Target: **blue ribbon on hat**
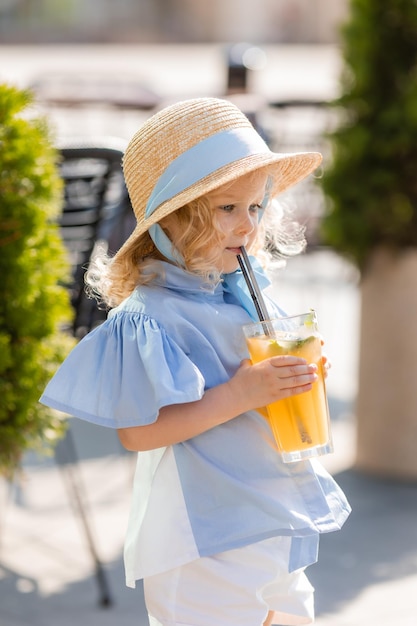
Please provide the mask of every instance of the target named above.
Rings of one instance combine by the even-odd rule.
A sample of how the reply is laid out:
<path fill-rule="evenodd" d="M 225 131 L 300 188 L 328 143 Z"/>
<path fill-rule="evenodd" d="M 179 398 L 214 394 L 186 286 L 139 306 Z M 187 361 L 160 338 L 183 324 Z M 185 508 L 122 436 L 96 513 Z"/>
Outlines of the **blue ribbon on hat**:
<path fill-rule="evenodd" d="M 246 157 L 258 154 L 272 154 L 266 143 L 252 127 L 240 127 L 222 131 L 212 135 L 186 150 L 170 163 L 161 175 L 156 183 L 148 200 L 144 215 L 148 217 L 162 204 L 221 168 Z"/>

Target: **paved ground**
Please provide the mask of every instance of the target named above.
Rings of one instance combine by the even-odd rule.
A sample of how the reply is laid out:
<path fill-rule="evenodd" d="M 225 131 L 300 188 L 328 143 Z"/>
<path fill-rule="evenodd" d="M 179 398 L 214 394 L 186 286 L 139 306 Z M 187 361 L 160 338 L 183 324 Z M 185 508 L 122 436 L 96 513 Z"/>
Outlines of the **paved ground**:
<path fill-rule="evenodd" d="M 355 427 L 354 404 L 356 390 L 359 301 L 355 272 L 334 255 L 320 251 L 292 260 L 285 272 L 275 275 L 274 288 L 287 309 L 295 313 L 313 307 L 317 310 L 328 353 L 333 363 L 328 388 L 335 440 L 335 453 L 323 460 L 348 495 L 354 511 L 341 532 L 323 536 L 319 563 L 309 569 L 310 577 L 316 588 L 317 626 L 415 626 L 417 610 L 417 485 L 386 482 L 364 476 L 354 471 Z M 0 626 L 146 626 L 146 614 L 140 589 L 133 591 L 123 587 L 122 547 L 127 519 L 134 460 L 133 456 L 122 451 L 114 433 L 73 420 L 71 429 L 80 460 L 75 478 L 84 494 L 96 549 L 103 564 L 104 580 L 112 602 L 106 607 L 100 606 L 103 594 L 98 584 L 93 561 L 81 522 L 75 511 L 66 473 L 61 471 L 53 460 L 27 455 L 21 480 L 10 485 L 0 480 Z M 203 46 L 195 55 L 180 49 L 168 50 L 95 49 L 14 49 L 0 46 L 0 76 L 26 85 L 37 74 L 77 63 L 78 70 L 118 72 L 122 69 L 141 72 L 164 97 L 221 91 L 222 79 L 218 51 Z M 336 92 L 335 80 L 338 61 L 333 49 L 283 48 L 269 51 L 274 63 L 257 78 L 260 93 L 268 97 L 329 97 Z M 136 112 L 113 113 L 104 108 L 100 110 L 71 110 L 53 112 L 60 135 L 82 134 L 88 131 L 129 136 L 142 117 Z"/>

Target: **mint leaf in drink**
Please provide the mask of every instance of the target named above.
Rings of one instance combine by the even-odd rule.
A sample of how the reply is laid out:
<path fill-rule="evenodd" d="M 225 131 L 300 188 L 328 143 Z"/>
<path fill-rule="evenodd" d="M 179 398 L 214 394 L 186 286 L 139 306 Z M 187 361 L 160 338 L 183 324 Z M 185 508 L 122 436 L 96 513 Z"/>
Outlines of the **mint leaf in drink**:
<path fill-rule="evenodd" d="M 310 343 L 316 339 L 316 337 L 312 335 L 304 339 L 300 339 L 295 342 L 294 343 L 294 347 L 298 349 L 302 348 L 303 347 L 307 344 Z"/>

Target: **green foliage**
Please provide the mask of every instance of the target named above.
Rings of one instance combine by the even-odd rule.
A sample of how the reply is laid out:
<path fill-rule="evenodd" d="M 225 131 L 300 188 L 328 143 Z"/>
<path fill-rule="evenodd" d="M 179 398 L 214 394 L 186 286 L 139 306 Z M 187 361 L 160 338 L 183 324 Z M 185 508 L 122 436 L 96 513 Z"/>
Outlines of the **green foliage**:
<path fill-rule="evenodd" d="M 52 145 L 47 126 L 43 120 L 30 117 L 31 93 L 0 84 L 0 355 L 0 473 L 10 474 L 18 467 L 22 453 L 29 448 L 45 448 L 63 433 L 64 427 L 58 415 L 50 409 L 39 404 L 38 399 L 46 384 L 72 345 L 72 341 L 61 329 L 71 316 L 71 310 L 65 285 L 69 277 L 66 255 L 55 220 L 62 206 L 62 184 L 57 167 L 57 154 Z"/>
<path fill-rule="evenodd" d="M 417 246 L 417 3 L 413 0 L 351 0 L 351 16 L 342 29 L 342 52 L 345 66 L 342 78 L 342 95 L 334 104 L 343 113 L 340 125 L 330 136 L 333 155 L 332 162 L 321 183 L 329 206 L 322 225 L 323 241 L 350 259 L 363 271 L 371 252 L 378 246 L 385 246 L 393 250 Z"/>

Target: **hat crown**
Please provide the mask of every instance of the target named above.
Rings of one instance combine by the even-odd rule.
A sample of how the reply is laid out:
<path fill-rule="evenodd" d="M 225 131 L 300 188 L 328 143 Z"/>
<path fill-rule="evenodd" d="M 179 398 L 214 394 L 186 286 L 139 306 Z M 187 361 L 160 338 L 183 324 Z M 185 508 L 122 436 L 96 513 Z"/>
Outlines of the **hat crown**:
<path fill-rule="evenodd" d="M 176 103 L 160 111 L 147 120 L 130 141 L 125 153 L 123 161 L 124 174 L 133 209 L 139 222 L 144 219 L 146 203 L 160 177 L 169 165 L 178 157 L 197 144 L 217 133 L 234 128 L 249 128 L 256 132 L 247 117 L 233 104 L 225 100 L 213 98 L 197 98 Z"/>

